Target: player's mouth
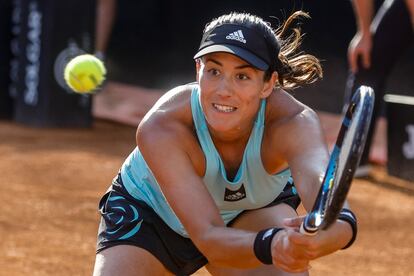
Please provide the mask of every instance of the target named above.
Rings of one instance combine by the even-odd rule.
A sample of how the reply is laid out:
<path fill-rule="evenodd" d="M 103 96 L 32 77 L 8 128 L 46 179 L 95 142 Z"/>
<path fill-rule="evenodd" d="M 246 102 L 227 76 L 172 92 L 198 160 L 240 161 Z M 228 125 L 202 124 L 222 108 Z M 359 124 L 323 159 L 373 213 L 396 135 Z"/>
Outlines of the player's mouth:
<path fill-rule="evenodd" d="M 238 108 L 226 105 L 222 105 L 213 103 L 213 107 L 220 112 L 228 113 L 236 111 L 237 109 Z"/>

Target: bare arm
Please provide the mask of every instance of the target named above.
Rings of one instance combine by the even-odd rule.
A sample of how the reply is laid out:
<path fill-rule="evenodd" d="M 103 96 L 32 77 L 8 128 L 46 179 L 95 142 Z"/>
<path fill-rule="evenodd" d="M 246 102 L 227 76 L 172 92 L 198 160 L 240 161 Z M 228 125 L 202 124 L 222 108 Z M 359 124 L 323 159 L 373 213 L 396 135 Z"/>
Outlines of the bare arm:
<path fill-rule="evenodd" d="M 323 134 L 317 115 L 312 111 L 308 109 L 304 109 L 301 113 L 297 115 L 288 123 L 280 129 L 279 139 L 283 139 L 283 133 L 287 133 L 291 137 L 296 137 L 293 139 L 287 139 L 290 137 L 285 137 L 286 143 L 284 146 L 285 150 L 283 153 L 288 161 L 299 194 L 307 211 L 311 210 L 328 163 L 329 157 L 328 151 L 324 141 Z M 317 235 L 312 237 L 303 235 L 297 231 L 302 219 L 300 218 L 293 218 L 285 224 L 297 230 L 290 230 L 282 232 L 276 236 L 273 241 L 274 257 L 274 262 L 286 271 L 295 272 L 304 271 L 307 267 L 300 266 L 309 262 L 309 261 L 334 252 L 343 247 L 349 242 L 352 236 L 352 230 L 349 224 L 342 221 L 338 221 L 330 228 L 326 231 L 320 231 Z"/>
<path fill-rule="evenodd" d="M 352 0 L 358 30 L 349 45 L 348 52 L 348 61 L 352 72 L 358 72 L 358 57 L 361 56 L 362 58 L 362 64 L 365 68 L 369 68 L 371 63 L 370 57 L 372 45 L 372 37 L 370 28 L 373 17 L 373 0 Z"/>
<path fill-rule="evenodd" d="M 410 15 L 413 29 L 414 31 L 414 0 L 406 0 L 406 2 Z"/>
<path fill-rule="evenodd" d="M 359 31 L 363 33 L 369 33 L 370 31 L 370 27 L 373 17 L 373 13 L 374 7 L 373 0 L 352 0 L 354 11 L 356 18 L 356 23 Z"/>
<path fill-rule="evenodd" d="M 244 267 L 254 267 L 260 264 L 253 252 L 253 244 L 256 233 L 226 227 L 213 200 L 203 182 L 198 167 L 196 157 L 201 151 L 197 142 L 194 138 L 191 128 L 184 124 L 178 116 L 168 114 L 171 102 L 166 101 L 165 108 L 163 104 L 152 115 L 144 119 L 137 132 L 137 142 L 141 151 L 158 182 L 170 205 L 186 229 L 193 242 L 208 259 L 210 263 L 219 266 Z"/>
<path fill-rule="evenodd" d="M 319 120 L 315 112 L 307 108 L 303 109 L 286 122 L 278 126 L 276 130 L 273 134 L 272 142 L 275 156 L 283 156 L 288 163 L 299 194 L 306 210 L 310 212 L 320 186 L 321 180 L 325 172 L 329 158 L 329 154 L 324 138 Z"/>

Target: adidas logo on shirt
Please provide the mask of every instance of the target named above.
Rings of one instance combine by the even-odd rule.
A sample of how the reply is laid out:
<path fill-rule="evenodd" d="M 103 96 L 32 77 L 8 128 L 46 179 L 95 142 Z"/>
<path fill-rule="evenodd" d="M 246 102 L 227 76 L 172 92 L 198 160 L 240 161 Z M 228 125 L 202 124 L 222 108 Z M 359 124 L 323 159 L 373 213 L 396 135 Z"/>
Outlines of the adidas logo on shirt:
<path fill-rule="evenodd" d="M 225 190 L 224 201 L 228 201 L 232 202 L 241 200 L 245 198 L 246 198 L 246 193 L 243 182 L 238 190 L 230 190 L 230 189 L 226 187 Z"/>
<path fill-rule="evenodd" d="M 244 43 L 248 42 L 245 39 L 243 34 L 241 30 L 237 30 L 239 31 L 236 31 L 227 35 L 226 38 L 226 39 L 231 40 L 236 40 L 240 42 Z"/>

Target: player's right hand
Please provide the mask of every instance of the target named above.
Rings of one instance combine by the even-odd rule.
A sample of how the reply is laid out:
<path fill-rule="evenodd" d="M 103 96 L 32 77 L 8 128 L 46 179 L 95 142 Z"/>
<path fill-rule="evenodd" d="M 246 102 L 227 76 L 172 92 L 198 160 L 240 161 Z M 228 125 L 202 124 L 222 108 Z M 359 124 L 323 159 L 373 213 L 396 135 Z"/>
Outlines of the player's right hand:
<path fill-rule="evenodd" d="M 290 236 L 295 235 L 302 235 L 296 230 L 287 228 L 283 230 L 279 231 L 273 239 L 272 244 L 272 254 L 273 264 L 278 268 L 290 273 L 298 273 L 308 271 L 310 267 L 309 264 L 310 259 L 306 252 L 305 248 L 296 245 L 290 241 Z"/>
<path fill-rule="evenodd" d="M 372 37 L 371 33 L 367 33 L 357 32 L 351 41 L 348 48 L 348 58 L 349 66 L 352 72 L 355 73 L 359 70 L 358 65 L 359 67 L 358 61 L 361 57 L 361 65 L 366 69 L 370 68 L 371 62 Z"/>

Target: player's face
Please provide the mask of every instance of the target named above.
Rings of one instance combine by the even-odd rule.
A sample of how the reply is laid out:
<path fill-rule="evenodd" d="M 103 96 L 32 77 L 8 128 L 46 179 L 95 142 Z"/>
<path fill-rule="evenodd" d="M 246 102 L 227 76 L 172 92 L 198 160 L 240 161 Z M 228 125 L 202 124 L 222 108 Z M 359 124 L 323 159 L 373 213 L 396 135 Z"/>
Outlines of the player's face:
<path fill-rule="evenodd" d="M 197 65 L 197 78 L 200 86 L 201 98 L 201 104 L 210 128 L 214 131 L 238 131 L 250 128 L 255 118 L 260 104 L 260 100 L 269 96 L 274 86 L 275 76 L 269 81 L 264 81 L 264 72 L 253 67 L 245 61 L 229 53 L 213 53 L 204 56 Z"/>

